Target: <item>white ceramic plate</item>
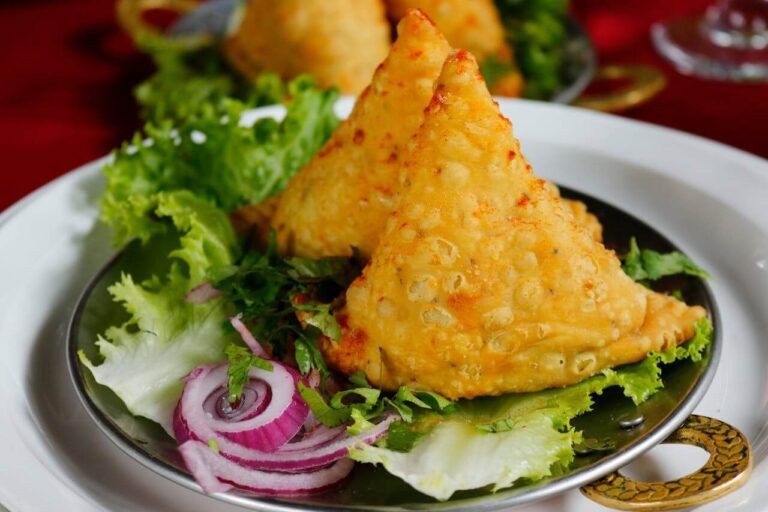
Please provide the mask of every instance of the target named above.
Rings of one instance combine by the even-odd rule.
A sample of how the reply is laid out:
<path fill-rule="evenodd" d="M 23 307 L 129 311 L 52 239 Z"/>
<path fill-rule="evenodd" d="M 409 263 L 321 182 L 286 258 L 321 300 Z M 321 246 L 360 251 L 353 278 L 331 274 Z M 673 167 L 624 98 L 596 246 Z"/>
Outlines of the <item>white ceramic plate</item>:
<path fill-rule="evenodd" d="M 768 473 L 768 162 L 735 149 L 678 132 L 579 109 L 531 102 L 500 100 L 503 113 L 512 119 L 525 153 L 539 174 L 614 204 L 654 226 L 712 273 L 711 284 L 723 316 L 724 350 L 715 381 L 696 412 L 725 420 L 743 430 L 753 443 L 756 470 L 746 487 L 700 510 L 762 511 L 768 507 L 768 487 L 761 485 Z M 0 502 L 13 512 L 166 511 L 232 511 L 240 509 L 210 499 L 158 477 L 122 453 L 95 426 L 76 397 L 66 369 L 65 330 L 75 300 L 88 279 L 113 253 L 108 230 L 97 223 L 98 199 L 103 183 L 98 171 L 104 160 L 85 166 L 53 182 L 0 215 Z M 631 474 L 664 478 L 680 476 L 705 459 L 697 452 L 660 446 L 634 465 Z M 573 491 L 525 510 L 578 512 L 602 509 Z M 346 99 L 339 104 L 340 113 L 348 113 L 351 103 Z"/>

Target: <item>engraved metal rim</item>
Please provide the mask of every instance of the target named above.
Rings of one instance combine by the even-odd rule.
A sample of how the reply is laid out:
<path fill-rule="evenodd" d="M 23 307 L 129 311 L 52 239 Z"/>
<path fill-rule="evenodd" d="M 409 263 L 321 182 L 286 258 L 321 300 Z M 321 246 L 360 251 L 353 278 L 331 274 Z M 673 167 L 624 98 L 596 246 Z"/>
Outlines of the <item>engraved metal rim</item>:
<path fill-rule="evenodd" d="M 715 375 L 722 351 L 721 316 L 708 282 L 702 281 L 702 286 L 710 304 L 709 314 L 714 327 L 714 332 L 709 363 L 689 393 L 678 405 L 666 420 L 642 437 L 619 451 L 606 456 L 595 464 L 573 473 L 533 487 L 529 490 L 507 498 L 492 495 L 473 499 L 472 503 L 457 503 L 453 506 L 450 501 L 432 504 L 415 504 L 411 507 L 401 506 L 345 506 L 333 507 L 296 503 L 290 503 L 234 492 L 218 493 L 211 496 L 222 501 L 261 512 L 325 511 L 348 510 L 380 510 L 385 511 L 422 510 L 438 506 L 441 512 L 455 511 L 482 512 L 506 508 L 549 498 L 565 491 L 581 487 L 621 468 L 662 442 L 676 430 L 688 417 L 704 396 Z M 91 399 L 84 388 L 82 370 L 78 357 L 77 338 L 81 316 L 88 299 L 100 279 L 122 253 L 118 252 L 93 276 L 79 297 L 69 323 L 66 336 L 68 369 L 79 399 L 92 419 L 106 436 L 126 454 L 139 463 L 166 479 L 202 494 L 203 490 L 188 473 L 183 472 L 143 451 L 120 431 L 109 418 Z M 628 217 L 646 224 L 635 216 L 601 199 L 597 199 L 621 212 Z M 652 228 L 658 236 L 671 246 L 676 247 L 665 235 Z M 582 194 L 592 197 L 587 194 L 571 189 Z"/>

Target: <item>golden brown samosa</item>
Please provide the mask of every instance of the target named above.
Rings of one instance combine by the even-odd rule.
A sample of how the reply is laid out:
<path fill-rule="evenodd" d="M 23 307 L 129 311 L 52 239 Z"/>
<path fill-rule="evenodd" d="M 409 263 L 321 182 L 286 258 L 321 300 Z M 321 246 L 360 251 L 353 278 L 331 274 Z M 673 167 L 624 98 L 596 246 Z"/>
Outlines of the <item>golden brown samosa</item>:
<path fill-rule="evenodd" d="M 376 72 L 370 86 L 362 95 L 349 118 L 341 124 L 327 144 L 289 184 L 281 199 L 276 213 L 271 222 L 276 231 L 279 246 L 283 253 L 305 257 L 317 257 L 349 255 L 356 246 L 364 258 L 370 256 L 385 225 L 387 217 L 394 206 L 400 185 L 398 181 L 402 149 L 424 119 L 424 110 L 432 96 L 434 84 L 450 49 L 440 32 L 422 12 L 413 9 L 401 22 L 398 28 L 399 36 L 386 60 Z M 579 219 L 591 225 L 591 230 L 599 240 L 601 228 L 596 218 L 587 212 L 584 204 L 573 202 L 573 210 Z M 258 221 L 266 221 L 261 208 L 256 207 Z M 266 228 L 256 226 L 259 233 L 266 233 Z"/>
<path fill-rule="evenodd" d="M 344 332 L 339 343 L 324 339 L 320 345 L 328 362 L 348 374 L 362 369 L 373 384 L 390 390 L 402 385 L 439 392 L 452 398 L 532 391 L 575 383 L 608 367 L 638 361 L 648 354 L 691 338 L 695 323 L 706 311 L 644 288 L 625 275 L 615 254 L 594 240 L 566 209 L 556 193 L 532 172 L 506 119 L 492 100 L 471 54 L 461 50 L 447 59 L 422 125 L 411 144 L 404 166 L 403 191 L 367 267 L 346 293 L 346 306 L 337 315 Z"/>
<path fill-rule="evenodd" d="M 274 72 L 287 79 L 306 73 L 313 75 L 323 87 L 338 87 L 343 93 L 358 94 L 369 83 L 375 68 L 386 56 L 390 45 L 390 30 L 381 0 L 250 0 L 246 6 L 242 20 L 235 34 L 224 42 L 222 50 L 232 65 L 249 79 L 263 72 Z"/>
<path fill-rule="evenodd" d="M 362 94 L 348 119 L 341 124 L 317 156 L 293 178 L 284 192 L 272 223 L 282 252 L 307 257 L 316 257 L 351 254 L 353 245 L 366 257 L 371 254 L 396 199 L 397 176 L 403 146 L 422 121 L 423 111 L 432 96 L 434 83 L 450 50 L 448 43 L 427 16 L 419 11 L 411 11 L 398 26 L 398 36 L 389 55 L 376 71 L 370 85 Z"/>
<path fill-rule="evenodd" d="M 410 9 L 418 8 L 432 18 L 437 26 L 441 30 L 452 47 L 467 49 L 481 63 L 491 59 L 501 64 L 514 68 L 513 53 L 506 40 L 505 31 L 499 12 L 493 0 L 386 0 L 387 12 L 391 19 L 400 20 Z M 519 71 L 513 70 L 500 77 L 493 83 L 492 92 L 497 95 L 516 97 L 522 95 L 523 79 Z"/>

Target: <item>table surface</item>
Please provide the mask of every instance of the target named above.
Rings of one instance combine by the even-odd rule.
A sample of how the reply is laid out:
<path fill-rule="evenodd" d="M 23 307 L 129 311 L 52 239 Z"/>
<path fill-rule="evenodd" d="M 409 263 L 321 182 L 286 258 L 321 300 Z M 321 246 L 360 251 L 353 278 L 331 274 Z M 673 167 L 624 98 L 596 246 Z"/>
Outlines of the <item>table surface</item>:
<path fill-rule="evenodd" d="M 130 136 L 140 125 L 138 110 L 131 93 L 133 87 L 152 73 L 152 65 L 146 57 L 137 52 L 115 24 L 113 1 L 107 0 L 26 0 L 0 3 L 0 46 L 3 50 L 0 90 L 0 153 L 5 158 L 0 173 L 0 211 L 47 182 L 79 165 L 104 155 Z M 678 74 L 653 51 L 648 34 L 651 23 L 673 16 L 701 12 L 711 0 L 645 0 L 638 2 L 607 0 L 573 0 L 574 12 L 593 37 L 602 63 L 639 63 L 652 65 L 662 70 L 668 78 L 668 87 L 651 102 L 624 114 L 628 117 L 684 130 L 768 157 L 768 85 L 738 84 L 699 80 Z"/>

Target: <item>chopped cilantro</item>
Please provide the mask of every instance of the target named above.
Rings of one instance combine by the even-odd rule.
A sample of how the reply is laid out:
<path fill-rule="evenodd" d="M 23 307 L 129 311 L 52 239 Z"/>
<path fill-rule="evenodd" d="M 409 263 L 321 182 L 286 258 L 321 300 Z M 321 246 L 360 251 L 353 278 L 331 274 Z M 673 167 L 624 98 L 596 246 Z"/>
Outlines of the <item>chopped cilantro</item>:
<path fill-rule="evenodd" d="M 256 367 L 265 370 L 270 371 L 274 368 L 271 363 L 255 355 L 247 348 L 234 344 L 230 344 L 225 350 L 228 361 L 227 377 L 228 400 L 231 404 L 235 404 L 241 399 L 244 386 L 248 381 L 248 377 L 251 367 Z"/>
<path fill-rule="evenodd" d="M 214 286 L 224 294 L 248 323 L 257 339 L 272 345 L 278 355 L 284 353 L 289 342 L 293 342 L 297 364 L 303 375 L 316 368 L 324 375 L 328 375 L 328 370 L 315 341 L 321 334 L 337 341 L 341 336 L 341 329 L 334 316 L 331 301 L 341 293 L 360 272 L 361 266 L 357 258 L 325 258 L 314 260 L 295 258 L 284 259 L 278 253 L 274 232 L 270 234 L 268 245 L 264 252 L 249 251 L 237 266 L 222 267 L 215 272 Z"/>
<path fill-rule="evenodd" d="M 680 274 L 685 274 L 705 279 L 709 279 L 709 274 L 698 266 L 687 256 L 679 252 L 675 251 L 666 254 L 647 249 L 639 249 L 636 240 L 631 238 L 629 251 L 623 258 L 623 268 L 626 274 L 634 280 L 640 282 L 657 280 L 665 276 Z"/>

